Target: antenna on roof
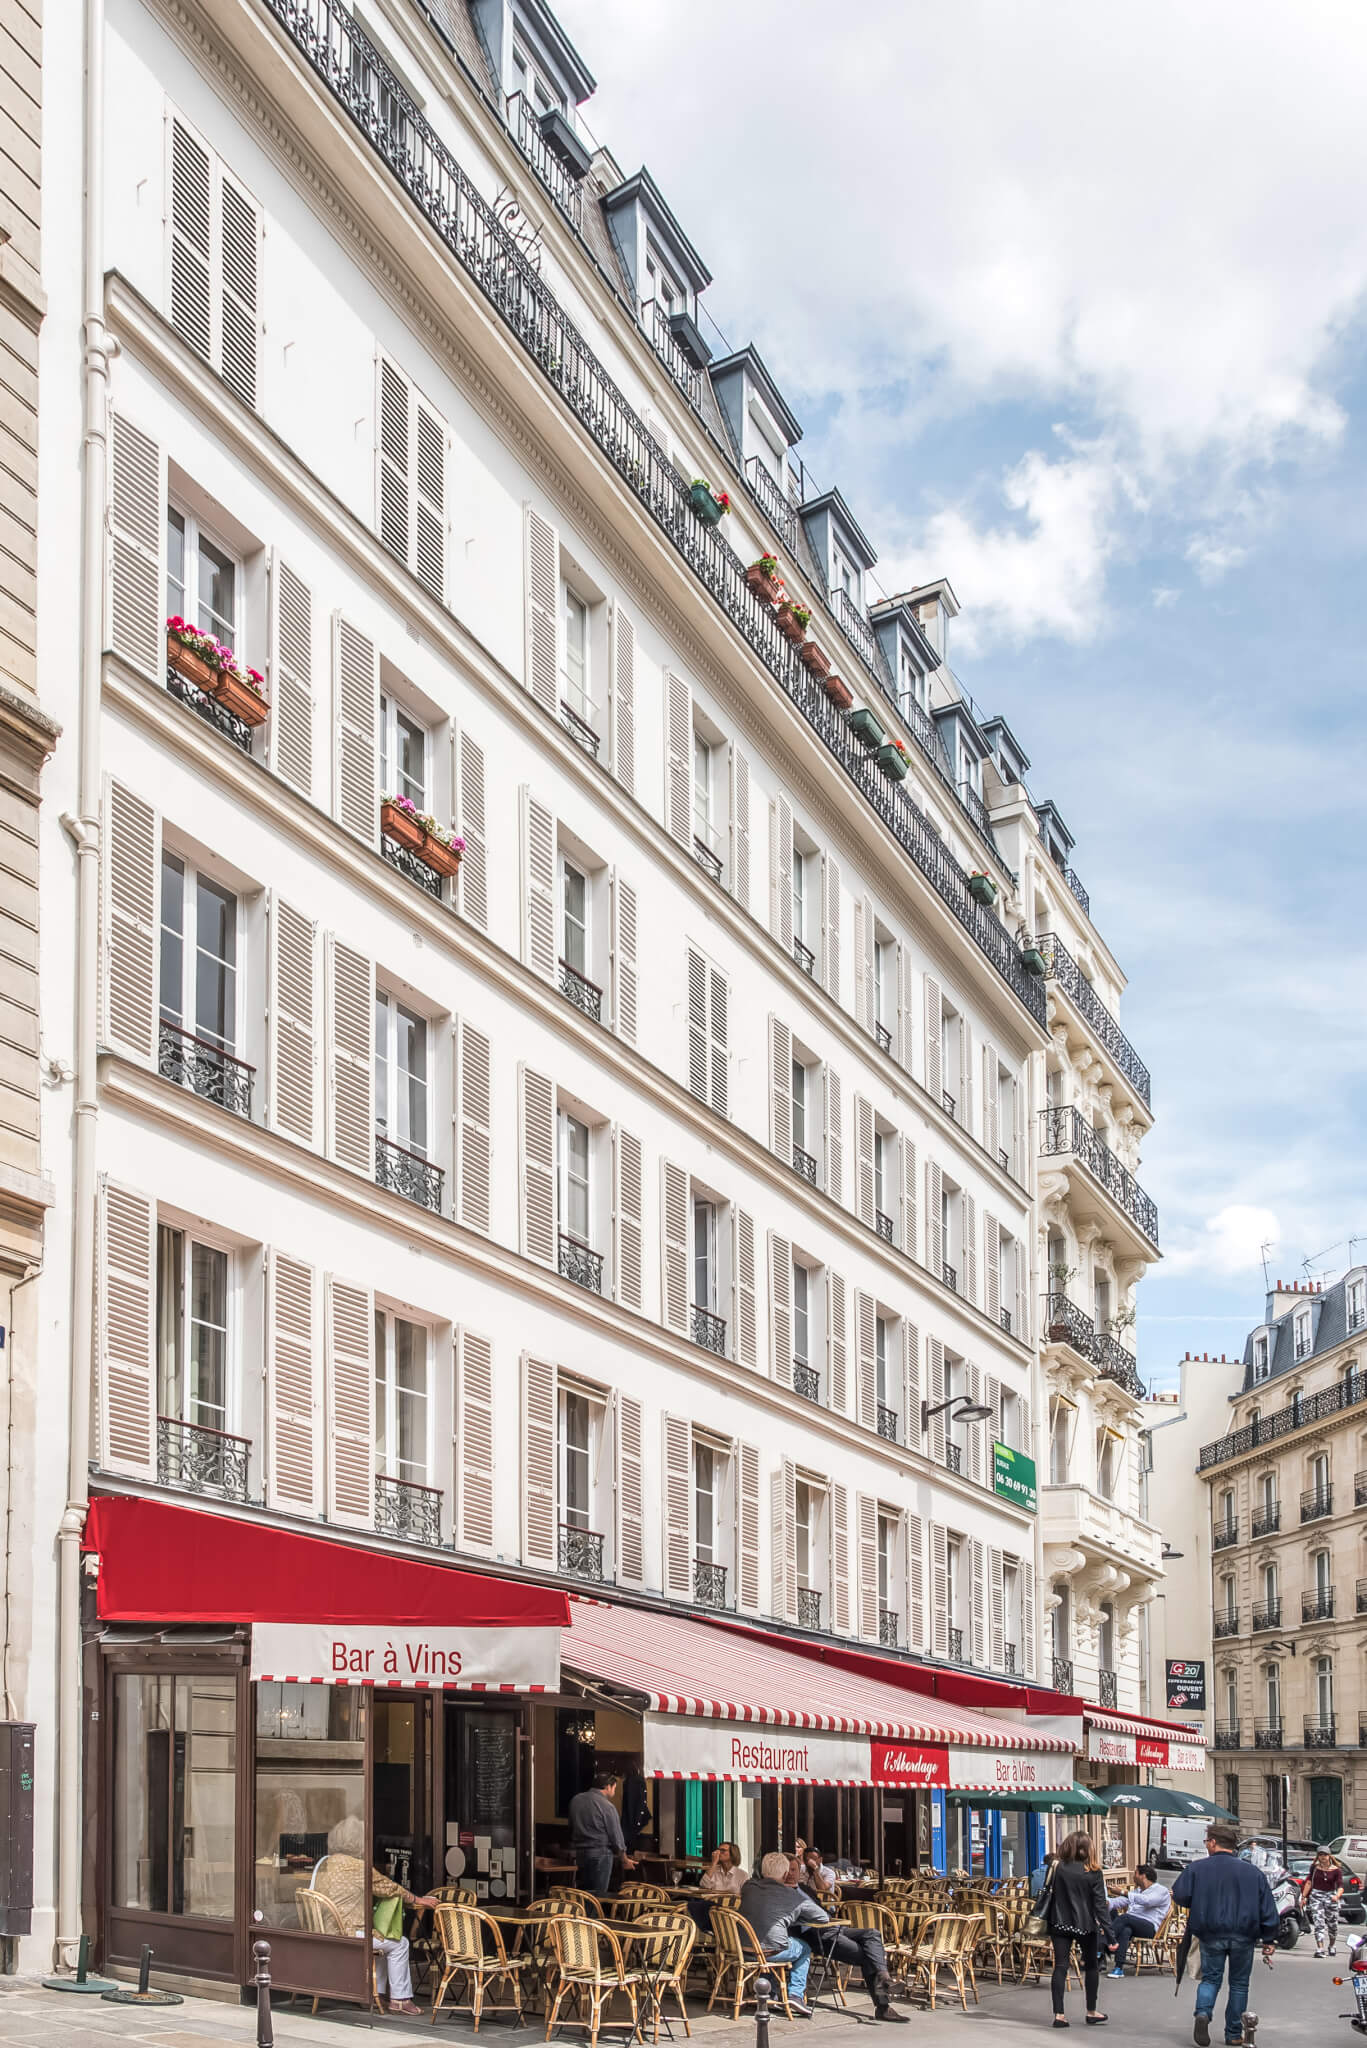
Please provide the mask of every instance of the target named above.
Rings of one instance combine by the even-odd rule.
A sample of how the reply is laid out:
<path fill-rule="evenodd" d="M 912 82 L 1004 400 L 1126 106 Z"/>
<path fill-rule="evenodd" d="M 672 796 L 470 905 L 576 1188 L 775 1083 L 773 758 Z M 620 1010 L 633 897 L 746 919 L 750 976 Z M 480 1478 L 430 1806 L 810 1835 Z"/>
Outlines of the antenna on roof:
<path fill-rule="evenodd" d="M 1260 1245 L 1260 1253 L 1264 1274 L 1265 1290 L 1270 1290 L 1270 1275 L 1268 1259 L 1268 1255 L 1274 1241 L 1266 1240 Z"/>

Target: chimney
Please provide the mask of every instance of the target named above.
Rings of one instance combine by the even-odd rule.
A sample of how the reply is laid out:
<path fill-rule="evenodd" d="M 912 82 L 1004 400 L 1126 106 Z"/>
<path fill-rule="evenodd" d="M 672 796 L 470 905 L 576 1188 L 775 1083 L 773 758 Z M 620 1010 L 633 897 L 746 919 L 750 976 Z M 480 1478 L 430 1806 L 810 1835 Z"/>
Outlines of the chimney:
<path fill-rule="evenodd" d="M 1304 1293 L 1300 1283 L 1289 1283 L 1279 1280 L 1267 1295 L 1266 1302 L 1265 1323 L 1270 1325 L 1295 1305 L 1297 1300 Z"/>

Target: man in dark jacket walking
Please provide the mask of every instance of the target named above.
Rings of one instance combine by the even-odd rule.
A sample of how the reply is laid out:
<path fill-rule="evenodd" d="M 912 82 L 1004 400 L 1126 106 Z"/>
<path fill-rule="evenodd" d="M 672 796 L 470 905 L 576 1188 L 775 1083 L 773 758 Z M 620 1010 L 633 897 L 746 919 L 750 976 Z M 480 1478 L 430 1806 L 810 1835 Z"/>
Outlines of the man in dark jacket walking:
<path fill-rule="evenodd" d="M 1173 1902 L 1190 1909 L 1190 1930 L 1200 1946 L 1201 1974 L 1195 2006 L 1194 2039 L 1199 2048 L 1208 2048 L 1216 2000 L 1228 1965 L 1228 1983 L 1224 2019 L 1224 2039 L 1232 2048 L 1243 2041 L 1243 2023 L 1255 1946 L 1260 1941 L 1269 1959 L 1275 1950 L 1279 1916 L 1266 1876 L 1259 1868 L 1234 1854 L 1239 1842 L 1237 1828 L 1213 1821 L 1206 1834 L 1207 1857 L 1189 1863 L 1173 1885 Z"/>

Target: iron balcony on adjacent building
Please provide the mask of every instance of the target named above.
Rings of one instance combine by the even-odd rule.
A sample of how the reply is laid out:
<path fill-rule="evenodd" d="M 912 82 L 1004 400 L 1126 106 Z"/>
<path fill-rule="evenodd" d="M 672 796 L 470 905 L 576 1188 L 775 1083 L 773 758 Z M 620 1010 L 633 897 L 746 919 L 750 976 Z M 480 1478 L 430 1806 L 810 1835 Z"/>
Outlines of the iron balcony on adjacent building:
<path fill-rule="evenodd" d="M 1367 1375 L 1355 1373 L 1313 1395 L 1296 1394 L 1283 1407 L 1201 1447 L 1197 1464 L 1202 1471 L 1270 1444 L 1290 1434 L 1362 1404 L 1367 1394 Z M 1355 1486 L 1356 1504 L 1363 1505 L 1367 1490 L 1359 1494 Z"/>
<path fill-rule="evenodd" d="M 1158 1245 L 1158 1214 L 1156 1205 L 1075 1105 L 1051 1106 L 1041 1111 L 1041 1155 L 1048 1157 L 1071 1157 L 1077 1159 L 1103 1191 L 1156 1249 Z"/>
<path fill-rule="evenodd" d="M 158 1073 L 238 1116 L 250 1120 L 255 1069 L 214 1041 L 187 1030 L 165 1016 L 158 1021 Z"/>
<path fill-rule="evenodd" d="M 1212 1637 L 1217 1640 L 1234 1637 L 1239 1633 L 1239 1611 L 1237 1607 L 1215 1609 L 1212 1622 Z"/>
<path fill-rule="evenodd" d="M 1047 976 L 1056 981 L 1112 1061 L 1146 1105 L 1150 1104 L 1151 1083 L 1148 1071 L 1114 1017 L 1101 1001 L 1062 941 L 1055 933 L 1040 933 L 1035 943 L 1045 959 Z"/>
<path fill-rule="evenodd" d="M 1218 1750 L 1238 1750 L 1241 1746 L 1241 1725 L 1237 1720 L 1233 1722 L 1216 1723 L 1214 1733 L 1214 1747 Z"/>

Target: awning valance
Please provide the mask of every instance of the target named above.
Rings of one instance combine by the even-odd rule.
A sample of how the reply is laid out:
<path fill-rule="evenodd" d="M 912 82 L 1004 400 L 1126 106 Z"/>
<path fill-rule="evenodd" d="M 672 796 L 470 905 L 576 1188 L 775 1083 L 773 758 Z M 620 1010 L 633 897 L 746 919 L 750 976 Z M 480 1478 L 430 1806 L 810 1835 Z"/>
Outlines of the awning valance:
<path fill-rule="evenodd" d="M 1188 1724 L 1165 1722 L 1150 1717 L 1088 1707 L 1084 1714 L 1086 1729 L 1086 1756 L 1090 1761 L 1115 1765 L 1136 1765 L 1178 1771 L 1199 1771 L 1205 1768 L 1207 1754 L 1203 1729 Z"/>

